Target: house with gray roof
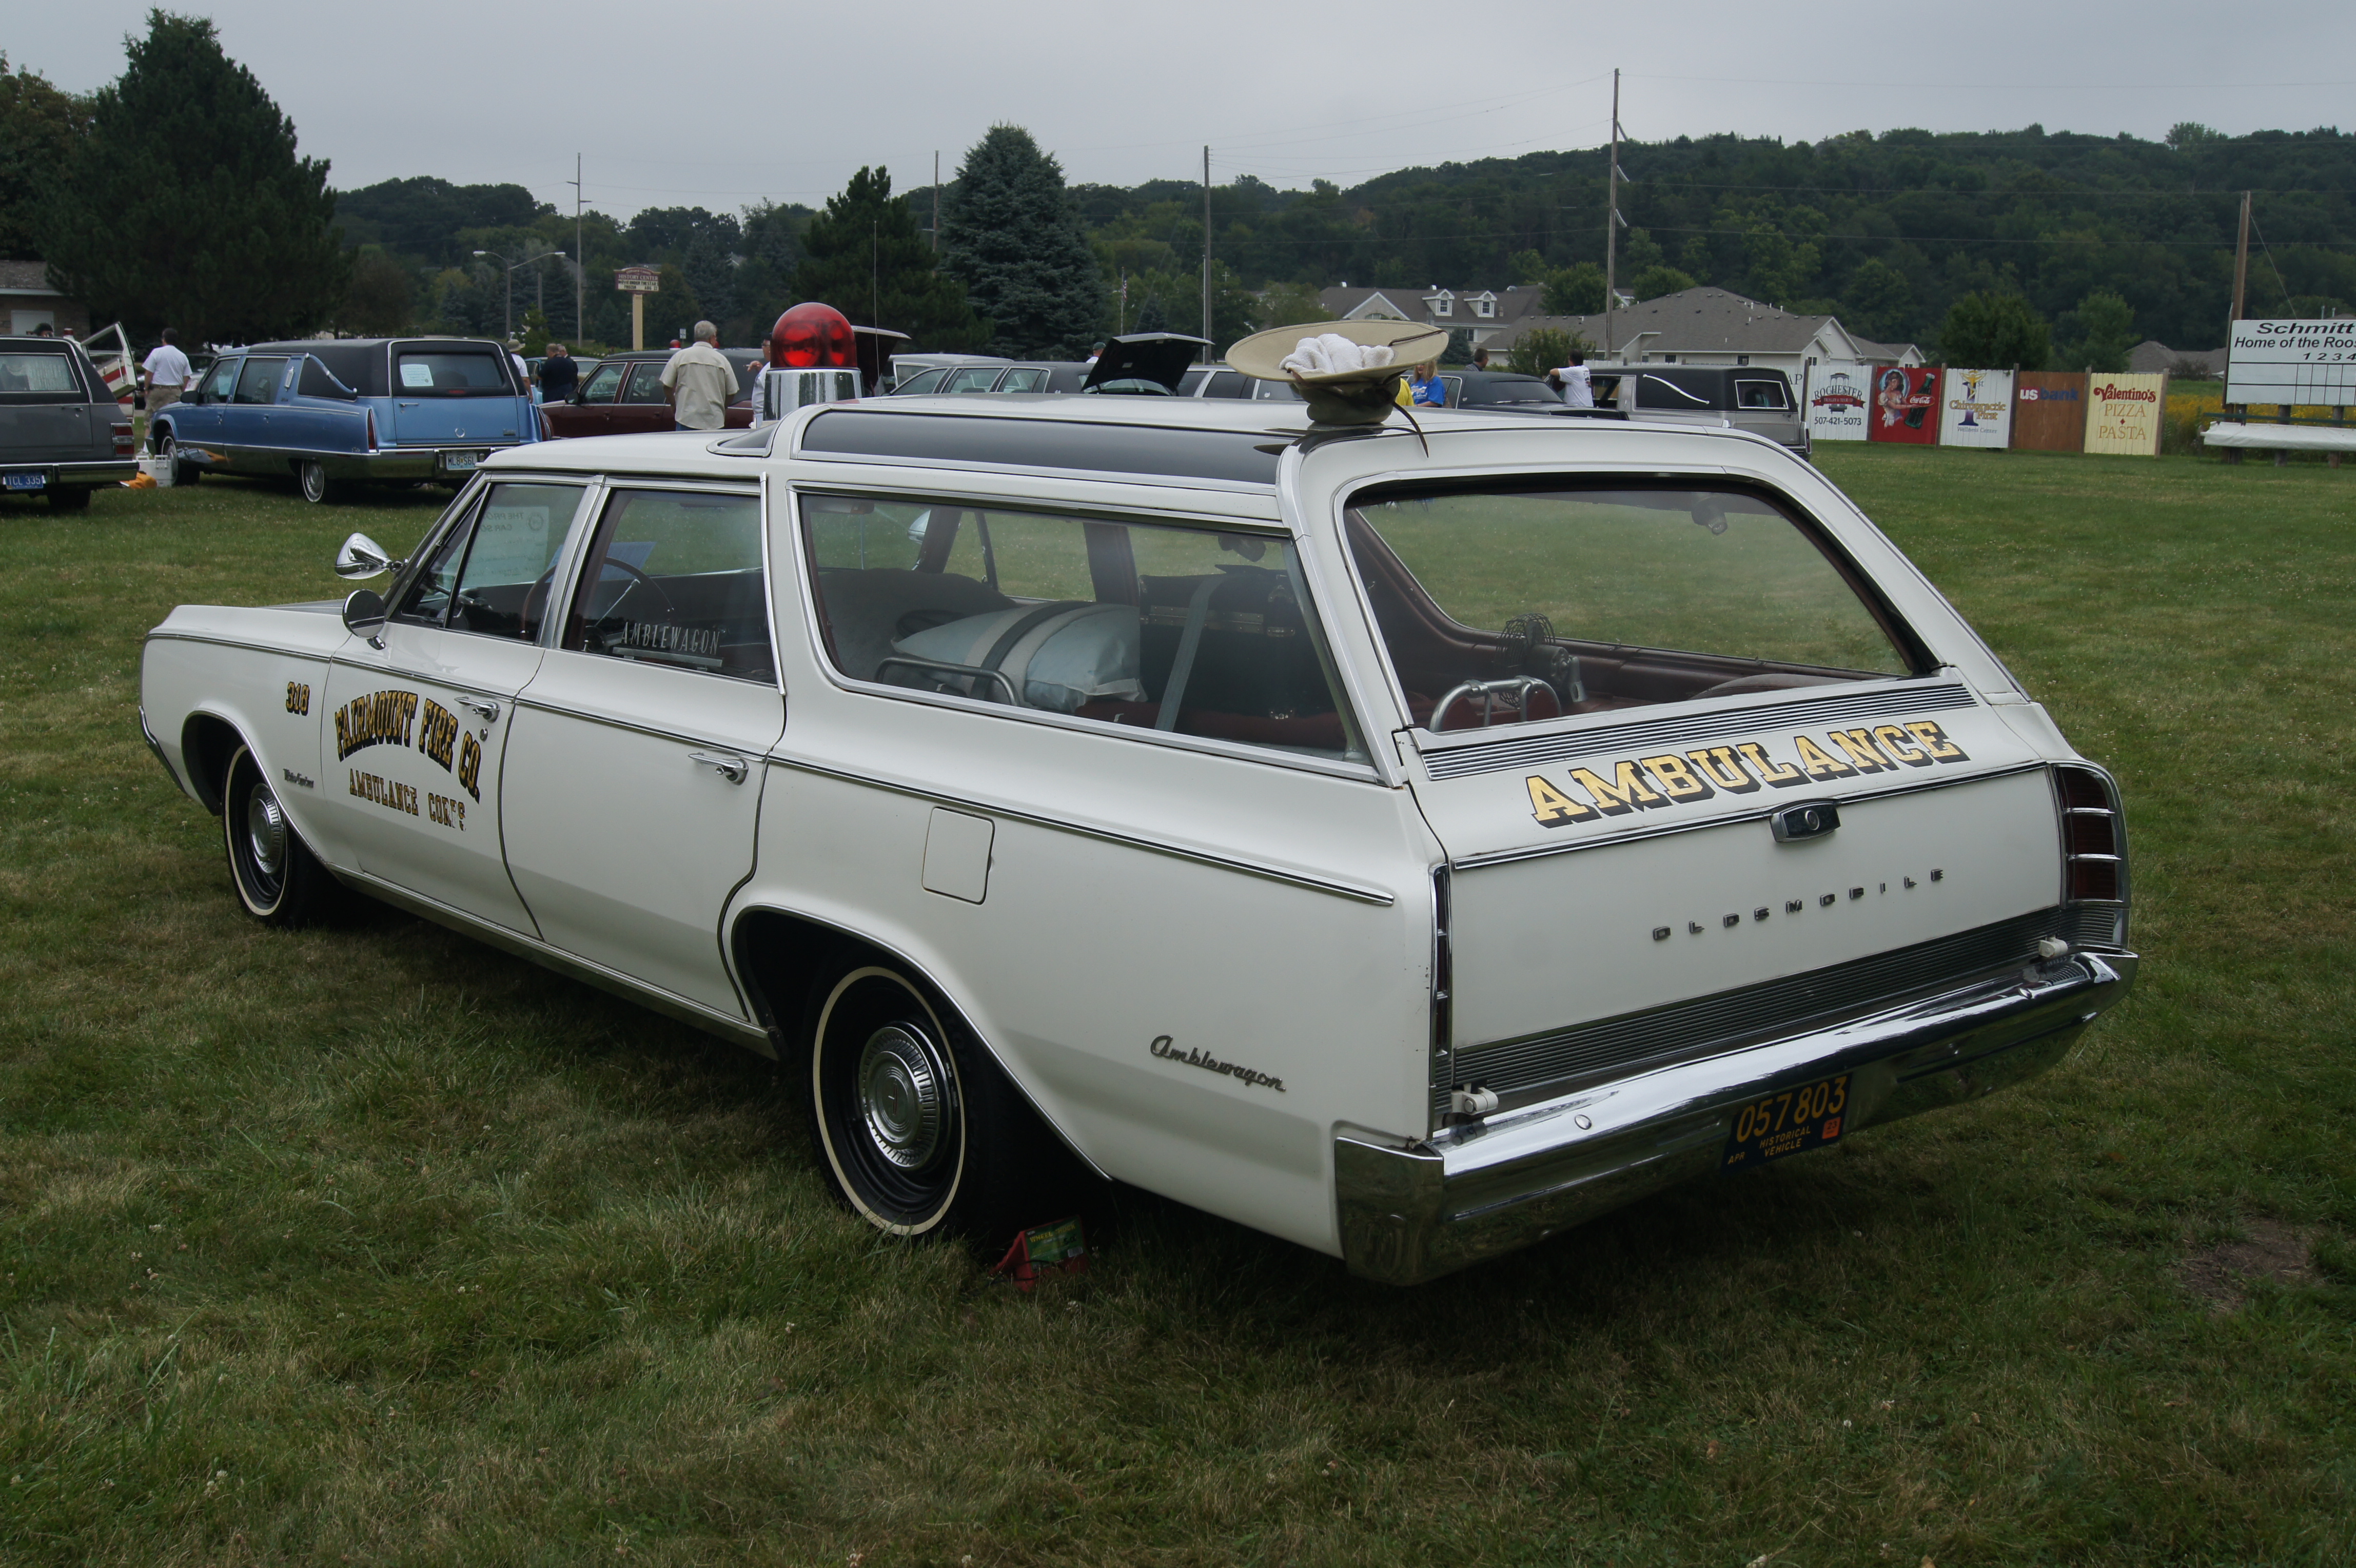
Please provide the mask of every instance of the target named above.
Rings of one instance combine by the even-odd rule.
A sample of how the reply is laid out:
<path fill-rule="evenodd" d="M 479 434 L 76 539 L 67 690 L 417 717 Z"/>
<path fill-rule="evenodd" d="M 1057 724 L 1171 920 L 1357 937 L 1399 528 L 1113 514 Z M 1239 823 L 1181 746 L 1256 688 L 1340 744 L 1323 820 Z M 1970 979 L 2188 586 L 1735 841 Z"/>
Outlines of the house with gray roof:
<path fill-rule="evenodd" d="M 42 325 L 86 338 L 91 325 L 87 308 L 49 284 L 44 261 L 0 260 L 0 309 L 6 313 L 0 319 L 0 329 L 17 334 L 30 333 Z"/>
<path fill-rule="evenodd" d="M 1500 339 L 1510 339 L 1517 324 L 1542 309 L 1543 287 L 1532 285 L 1514 285 L 1501 290 L 1483 288 L 1452 289 L 1435 285 L 1426 289 L 1353 287 L 1346 284 L 1320 291 L 1320 302 L 1333 318 L 1344 320 L 1373 319 L 1410 321 L 1448 329 L 1469 331 L 1472 348 L 1488 348 L 1497 353 Z"/>
<path fill-rule="evenodd" d="M 2130 350 L 2128 371 L 2135 373 L 2154 373 L 2167 371 L 2181 379 L 2222 379 L 2226 371 L 2228 350 L 2222 348 L 2205 350 L 2179 350 L 2154 339 L 2142 342 Z"/>

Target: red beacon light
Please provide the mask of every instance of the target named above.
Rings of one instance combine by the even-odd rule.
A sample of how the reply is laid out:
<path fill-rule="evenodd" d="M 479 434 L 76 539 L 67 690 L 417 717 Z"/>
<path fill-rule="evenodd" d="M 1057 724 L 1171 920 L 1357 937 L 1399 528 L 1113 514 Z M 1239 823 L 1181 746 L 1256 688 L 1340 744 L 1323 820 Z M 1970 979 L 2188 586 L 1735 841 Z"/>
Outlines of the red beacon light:
<path fill-rule="evenodd" d="M 767 345 L 770 364 L 784 368 L 858 368 L 855 337 L 851 325 L 841 312 L 822 303 L 808 302 L 790 307 L 777 319 Z"/>

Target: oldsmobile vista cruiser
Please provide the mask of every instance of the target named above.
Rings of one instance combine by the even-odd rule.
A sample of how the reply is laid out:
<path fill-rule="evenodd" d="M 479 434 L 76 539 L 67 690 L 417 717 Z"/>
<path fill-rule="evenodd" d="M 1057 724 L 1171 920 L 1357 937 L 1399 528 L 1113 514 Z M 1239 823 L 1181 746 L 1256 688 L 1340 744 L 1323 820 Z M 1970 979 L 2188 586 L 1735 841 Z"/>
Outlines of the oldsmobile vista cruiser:
<path fill-rule="evenodd" d="M 1072 1207 L 1053 1172 L 1093 1169 L 1335 1256 L 1375 1280 L 1417 1283 L 1540 1239 L 1674 1181 L 1740 1176 L 1874 1125 L 1981 1096 L 2050 1069 L 2133 982 L 2119 795 L 1891 542 L 1806 462 L 1742 431 L 1443 411 L 1369 429 L 1314 429 L 1297 401 L 924 396 L 813 408 L 747 431 L 576 440 L 493 450 L 444 516 L 400 559 L 355 535 L 339 569 L 391 580 L 342 604 L 176 609 L 145 644 L 141 723 L 175 782 L 221 817 L 230 886 L 254 918 L 299 925 L 349 887 L 611 990 L 785 1062 L 808 1087 L 821 1163 L 850 1208 L 885 1232 L 996 1237 Z"/>

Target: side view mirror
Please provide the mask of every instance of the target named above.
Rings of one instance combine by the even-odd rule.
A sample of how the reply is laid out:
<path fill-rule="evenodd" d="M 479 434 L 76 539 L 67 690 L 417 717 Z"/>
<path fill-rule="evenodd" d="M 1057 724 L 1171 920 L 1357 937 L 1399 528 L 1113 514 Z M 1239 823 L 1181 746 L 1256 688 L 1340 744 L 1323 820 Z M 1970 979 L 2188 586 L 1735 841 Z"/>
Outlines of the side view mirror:
<path fill-rule="evenodd" d="M 373 590 L 362 588 L 350 594 L 342 606 L 341 616 L 347 629 L 356 635 L 366 635 L 380 647 L 379 635 L 385 620 L 387 612 L 384 598 Z"/>
<path fill-rule="evenodd" d="M 333 569 L 338 576 L 348 579 L 362 579 L 378 575 L 393 569 L 397 564 L 383 548 L 363 533 L 354 532 L 340 546 Z"/>

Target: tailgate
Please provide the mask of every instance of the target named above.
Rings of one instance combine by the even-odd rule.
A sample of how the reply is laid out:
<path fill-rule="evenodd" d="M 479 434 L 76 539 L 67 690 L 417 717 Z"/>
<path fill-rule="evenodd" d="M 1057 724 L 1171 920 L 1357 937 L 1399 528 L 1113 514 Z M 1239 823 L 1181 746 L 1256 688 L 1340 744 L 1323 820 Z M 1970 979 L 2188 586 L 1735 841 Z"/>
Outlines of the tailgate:
<path fill-rule="evenodd" d="M 1606 1076 L 1633 1063 L 1772 1035 L 1802 1021 L 1944 985 L 2026 957 L 2059 918 L 2061 858 L 2049 774 L 2013 731 L 1959 682 L 1920 680 L 1795 701 L 1729 704 L 1635 723 L 1591 723 L 1542 734 L 1444 745 L 1427 735 L 1415 793 L 1451 860 L 1453 1081 L 1509 1090 Z"/>

